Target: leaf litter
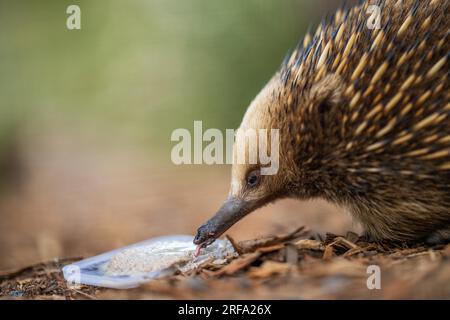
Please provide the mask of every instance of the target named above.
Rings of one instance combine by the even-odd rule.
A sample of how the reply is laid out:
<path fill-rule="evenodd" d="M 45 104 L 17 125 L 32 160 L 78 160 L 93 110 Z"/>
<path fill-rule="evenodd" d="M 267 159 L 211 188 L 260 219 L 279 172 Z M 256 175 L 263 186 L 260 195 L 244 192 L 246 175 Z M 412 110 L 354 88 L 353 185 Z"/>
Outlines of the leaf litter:
<path fill-rule="evenodd" d="M 420 243 L 409 245 L 403 243 L 383 242 L 369 242 L 352 232 L 342 235 L 326 234 L 325 237 L 313 236 L 304 226 L 285 234 L 241 241 L 237 241 L 231 237 L 227 236 L 238 255 L 226 257 L 220 261 L 210 261 L 193 270 L 182 272 L 149 282 L 135 289 L 125 290 L 102 289 L 90 286 L 68 287 L 60 271 L 62 266 L 71 263 L 76 259 L 57 260 L 28 267 L 23 269 L 0 273 L 0 297 L 10 299 L 95 299 L 99 298 L 138 299 L 289 299 L 349 299 L 354 298 L 385 299 L 450 298 L 450 244 L 430 246 Z M 367 268 L 370 264 L 379 266 L 382 272 L 382 286 L 380 290 L 369 290 L 367 286 Z"/>

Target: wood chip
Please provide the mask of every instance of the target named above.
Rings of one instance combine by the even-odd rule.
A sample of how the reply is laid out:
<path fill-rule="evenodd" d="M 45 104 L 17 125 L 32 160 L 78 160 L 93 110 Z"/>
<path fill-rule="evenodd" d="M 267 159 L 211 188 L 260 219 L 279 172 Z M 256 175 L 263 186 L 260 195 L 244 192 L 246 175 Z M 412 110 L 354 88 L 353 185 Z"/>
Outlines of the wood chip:
<path fill-rule="evenodd" d="M 233 247 L 236 252 L 240 255 L 243 253 L 242 250 L 242 249 L 239 245 L 231 236 L 227 235 L 226 234 L 226 238 L 229 240 Z"/>
<path fill-rule="evenodd" d="M 284 248 L 286 246 L 283 244 L 276 244 L 278 245 L 273 245 L 271 246 L 258 248 L 257 251 L 261 253 L 268 253 L 280 250 Z"/>
<path fill-rule="evenodd" d="M 443 249 L 442 254 L 443 256 L 450 257 L 450 244 L 449 244 Z"/>
<path fill-rule="evenodd" d="M 290 241 L 300 237 L 300 236 L 304 236 L 309 232 L 306 231 L 304 226 L 298 228 L 292 232 L 284 235 L 278 236 L 272 236 L 253 240 L 239 241 L 238 246 L 243 253 L 253 252 L 259 248 L 264 247 L 270 246 Z"/>
<path fill-rule="evenodd" d="M 248 266 L 253 262 L 260 257 L 261 253 L 261 252 L 257 251 L 256 252 L 244 255 L 234 260 L 229 264 L 220 269 L 213 274 L 216 276 L 222 275 L 224 274 L 229 275 L 233 274 L 242 269 L 243 269 Z"/>
<path fill-rule="evenodd" d="M 333 246 L 332 244 L 326 246 L 322 257 L 323 260 L 330 260 L 333 256 L 334 251 Z"/>
<path fill-rule="evenodd" d="M 295 244 L 299 250 L 307 249 L 311 250 L 315 250 L 322 251 L 325 249 L 321 241 L 306 239 L 300 239 L 302 240 L 298 240 Z"/>
<path fill-rule="evenodd" d="M 357 233 L 349 231 L 349 233 L 348 231 L 345 238 L 351 242 L 356 243 L 358 241 L 359 237 L 359 235 Z"/>
<path fill-rule="evenodd" d="M 359 247 L 359 246 L 348 240 L 342 237 L 337 237 L 333 243 L 334 243 L 334 245 L 338 244 L 342 245 L 348 249 L 358 249 Z"/>
<path fill-rule="evenodd" d="M 256 267 L 252 268 L 248 271 L 248 275 L 253 278 L 264 278 L 279 274 L 281 274 L 285 273 L 289 271 L 291 267 L 289 264 L 268 260 L 267 259 L 260 267 Z"/>
<path fill-rule="evenodd" d="M 297 247 L 293 244 L 287 244 L 285 248 L 285 262 L 291 265 L 297 265 L 299 256 Z"/>

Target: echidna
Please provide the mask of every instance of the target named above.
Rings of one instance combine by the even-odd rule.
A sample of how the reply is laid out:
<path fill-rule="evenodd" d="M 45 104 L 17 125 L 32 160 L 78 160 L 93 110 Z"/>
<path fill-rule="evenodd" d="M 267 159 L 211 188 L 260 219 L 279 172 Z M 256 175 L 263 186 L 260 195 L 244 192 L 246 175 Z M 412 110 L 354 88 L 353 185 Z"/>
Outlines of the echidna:
<path fill-rule="evenodd" d="M 383 1 L 368 1 L 349 9 L 342 8 L 320 25 L 314 35 L 308 35 L 285 60 L 278 71 L 250 105 L 239 128 L 268 129 L 279 129 L 280 143 L 280 160 L 278 174 L 261 176 L 259 164 L 233 164 L 230 196 L 213 218 L 199 228 L 194 242 L 201 247 L 208 245 L 242 217 L 260 207 L 277 199 L 289 197 L 301 199 L 322 198 L 348 210 L 364 227 L 366 236 L 373 240 L 413 241 L 444 240 L 443 236 L 450 235 L 450 101 L 449 82 L 450 36 L 450 0 L 406 1 L 387 0 Z M 381 15 L 380 28 L 368 28 L 369 5 L 378 5 Z"/>

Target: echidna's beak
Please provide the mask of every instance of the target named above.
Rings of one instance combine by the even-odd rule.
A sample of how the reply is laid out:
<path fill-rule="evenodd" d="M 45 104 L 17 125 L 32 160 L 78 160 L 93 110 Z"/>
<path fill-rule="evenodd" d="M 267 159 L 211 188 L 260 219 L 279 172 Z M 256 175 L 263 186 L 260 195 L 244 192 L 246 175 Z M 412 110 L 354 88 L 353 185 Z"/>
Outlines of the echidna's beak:
<path fill-rule="evenodd" d="M 251 211 L 249 207 L 245 201 L 232 197 L 227 199 L 214 216 L 210 219 L 197 230 L 197 234 L 194 239 L 194 243 L 202 247 L 205 247 L 213 242 L 234 224 L 246 215 Z"/>

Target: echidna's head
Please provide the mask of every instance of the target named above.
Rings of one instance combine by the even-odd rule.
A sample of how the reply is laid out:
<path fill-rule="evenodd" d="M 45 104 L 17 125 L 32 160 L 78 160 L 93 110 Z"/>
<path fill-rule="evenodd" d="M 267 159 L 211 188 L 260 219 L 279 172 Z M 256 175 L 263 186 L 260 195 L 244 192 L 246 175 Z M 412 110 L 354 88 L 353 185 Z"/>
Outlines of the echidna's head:
<path fill-rule="evenodd" d="M 318 81 L 304 87 L 301 94 L 292 91 L 292 87 L 283 80 L 285 73 L 279 71 L 253 101 L 247 110 L 236 136 L 234 147 L 234 161 L 229 195 L 223 205 L 214 216 L 198 229 L 194 242 L 199 245 L 206 246 L 212 242 L 235 223 L 254 210 L 277 199 L 291 196 L 300 197 L 307 197 L 306 184 L 307 179 L 314 179 L 306 169 L 299 166 L 295 157 L 299 155 L 306 158 L 309 148 L 316 148 L 315 143 L 311 141 L 311 134 L 301 134 L 302 124 L 326 126 L 330 128 L 338 128 L 320 113 L 326 110 L 332 115 L 333 106 L 337 105 L 342 91 L 339 77 L 331 74 L 324 77 Z M 263 157 L 270 154 L 269 161 Z"/>
<path fill-rule="evenodd" d="M 194 243 L 205 246 L 212 242 L 235 223 L 249 213 L 262 206 L 286 195 L 287 178 L 286 165 L 289 161 L 281 155 L 279 139 L 281 134 L 277 124 L 272 117 L 272 112 L 278 108 L 276 104 L 280 103 L 279 95 L 281 83 L 277 74 L 264 88 L 249 106 L 238 130 L 233 148 L 233 162 L 230 191 L 227 198 L 216 214 L 212 218 L 199 228 Z"/>

